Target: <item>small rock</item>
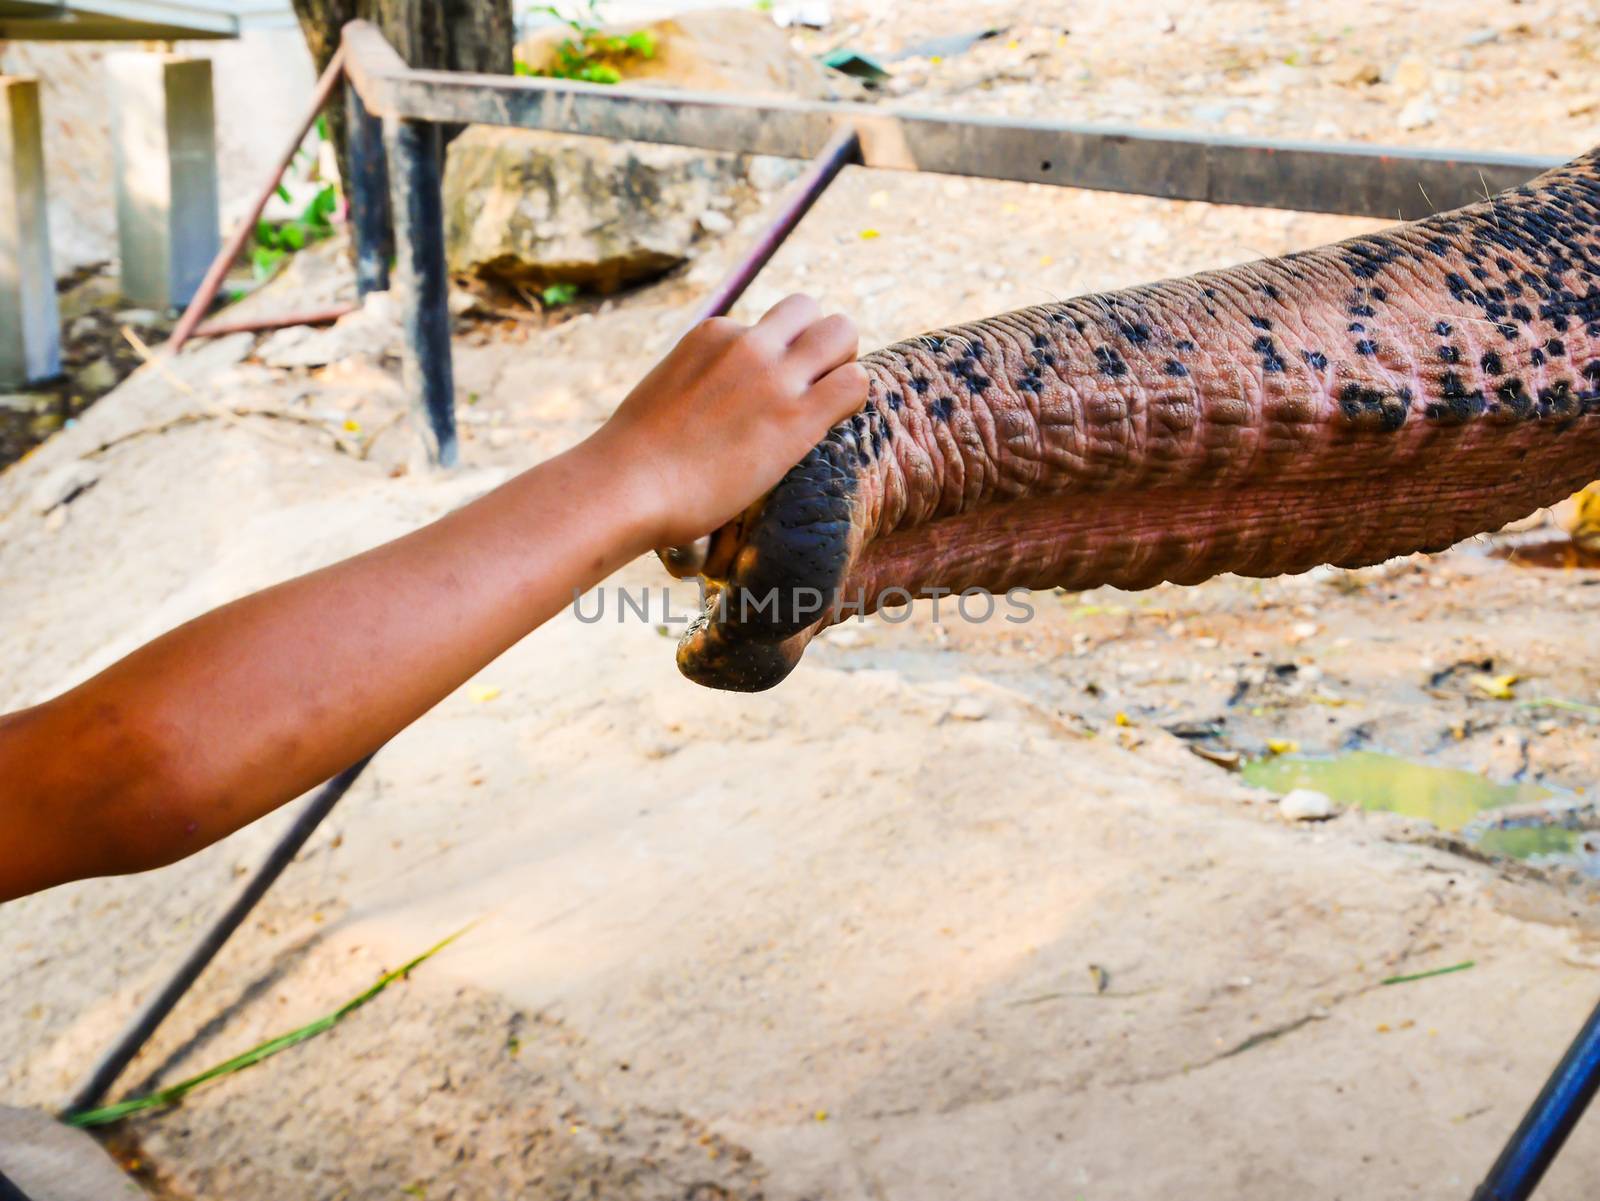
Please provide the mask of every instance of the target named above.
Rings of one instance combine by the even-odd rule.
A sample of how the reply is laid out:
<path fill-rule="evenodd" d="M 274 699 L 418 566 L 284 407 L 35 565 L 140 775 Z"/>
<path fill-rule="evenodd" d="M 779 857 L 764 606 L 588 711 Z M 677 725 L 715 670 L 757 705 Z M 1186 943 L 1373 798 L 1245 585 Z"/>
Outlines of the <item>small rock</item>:
<path fill-rule="evenodd" d="M 709 208 L 698 216 L 698 224 L 702 230 L 709 234 L 716 235 L 724 235 L 732 231 L 735 223 L 724 213 Z"/>
<path fill-rule="evenodd" d="M 141 326 L 152 326 L 158 324 L 162 321 L 162 315 L 155 310 L 146 308 L 131 308 L 119 311 L 116 315 L 117 322 L 122 325 Z"/>
<path fill-rule="evenodd" d="M 746 167 L 746 177 L 751 186 L 759 191 L 770 192 L 783 188 L 803 173 L 805 166 L 803 162 L 775 156 L 758 155 L 751 158 Z"/>
<path fill-rule="evenodd" d="M 1462 42 L 1463 47 L 1471 48 L 1499 41 L 1500 34 L 1497 29 L 1485 27 L 1466 36 Z"/>
<path fill-rule="evenodd" d="M 966 721 L 978 721 L 983 720 L 989 715 L 989 707 L 987 703 L 978 697 L 966 696 L 957 700 L 952 707 L 949 714 L 954 719 Z"/>
<path fill-rule="evenodd" d="M 1332 75 L 1334 82 L 1350 86 L 1370 85 L 1378 82 L 1381 78 L 1381 72 L 1375 64 L 1361 60 L 1348 60 L 1334 67 Z"/>
<path fill-rule="evenodd" d="M 76 382 L 78 389 L 85 393 L 104 394 L 117 384 L 118 378 L 115 366 L 109 357 L 103 357 L 93 361 L 76 374 Z"/>
<path fill-rule="evenodd" d="M 1402 108 L 1396 119 L 1397 128 L 1408 131 L 1427 127 L 1437 119 L 1438 107 L 1426 98 L 1418 97 L 1407 104 Z"/>
<path fill-rule="evenodd" d="M 26 414 L 36 414 L 49 412 L 57 405 L 57 398 L 53 393 L 41 392 L 18 392 L 14 393 L 0 393 L 0 410 Z"/>
<path fill-rule="evenodd" d="M 1417 56 L 1408 56 L 1397 64 L 1393 72 L 1391 81 L 1398 90 L 1407 95 L 1414 95 L 1427 89 L 1432 79 L 1432 69 L 1428 62 Z"/>
<path fill-rule="evenodd" d="M 1326 794 L 1310 789 L 1295 789 L 1282 797 L 1278 804 L 1280 816 L 1289 821 L 1317 821 L 1326 820 L 1336 815 L 1337 809 Z"/>

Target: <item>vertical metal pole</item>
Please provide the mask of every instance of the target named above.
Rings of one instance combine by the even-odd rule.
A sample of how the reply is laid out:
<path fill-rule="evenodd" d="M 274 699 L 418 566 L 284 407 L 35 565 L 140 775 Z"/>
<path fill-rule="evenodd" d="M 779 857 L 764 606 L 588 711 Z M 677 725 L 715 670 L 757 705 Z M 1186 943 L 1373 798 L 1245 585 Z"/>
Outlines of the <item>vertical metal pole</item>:
<path fill-rule="evenodd" d="M 37 80 L 0 76 L 0 391 L 56 376 L 60 371 L 60 321 L 49 244 L 39 93 Z"/>
<path fill-rule="evenodd" d="M 298 853 L 323 820 L 354 783 L 371 759 L 370 755 L 330 780 L 304 807 L 240 893 L 197 944 L 167 983 L 140 1011 L 67 1102 L 62 1116 L 94 1108 L 156 1029 Z"/>
<path fill-rule="evenodd" d="M 372 292 L 388 290 L 390 262 L 394 254 L 394 240 L 391 216 L 388 170 L 382 123 L 370 114 L 355 87 L 347 79 L 345 89 L 347 124 L 348 162 L 351 176 L 347 186 L 356 257 L 358 294 L 363 297 Z"/>
<path fill-rule="evenodd" d="M 29 1201 L 29 1199 L 18 1186 L 0 1172 L 0 1201 Z"/>
<path fill-rule="evenodd" d="M 430 457 L 439 466 L 455 466 L 458 456 L 455 418 L 442 201 L 442 144 L 437 125 L 410 119 L 387 119 L 386 124 L 398 268 L 402 287 L 403 371 L 405 387 L 431 436 Z"/>
<path fill-rule="evenodd" d="M 1596 1006 L 1473 1197 L 1473 1201 L 1527 1201 L 1600 1087 L 1600 1006 Z"/>

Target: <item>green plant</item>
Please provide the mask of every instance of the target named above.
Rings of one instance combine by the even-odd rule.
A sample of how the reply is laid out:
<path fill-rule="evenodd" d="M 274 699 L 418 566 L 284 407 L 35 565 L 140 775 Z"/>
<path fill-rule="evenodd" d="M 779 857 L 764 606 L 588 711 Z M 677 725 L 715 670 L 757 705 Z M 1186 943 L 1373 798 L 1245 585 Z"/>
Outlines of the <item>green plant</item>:
<path fill-rule="evenodd" d="M 337 191 L 332 183 L 322 186 L 297 217 L 282 221 L 258 220 L 251 252 L 251 262 L 254 276 L 259 280 L 268 277 L 287 256 L 313 242 L 329 236 L 333 231 L 331 217 L 337 206 Z M 277 191 L 280 198 L 287 202 L 290 198 L 288 191 L 280 184 Z"/>
<path fill-rule="evenodd" d="M 602 28 L 598 0 L 582 0 L 567 11 L 553 4 L 536 6 L 532 11 L 550 15 L 567 26 L 572 33 L 557 46 L 557 60 L 551 67 L 536 68 L 521 59 L 514 64 L 515 74 L 568 79 L 600 84 L 614 84 L 620 82 L 622 75 L 616 64 L 638 59 L 652 59 L 658 47 L 654 35 L 646 29 L 623 35 L 606 34 Z"/>
<path fill-rule="evenodd" d="M 331 181 L 320 188 L 298 216 L 284 221 L 258 221 L 250 254 L 253 275 L 258 282 L 271 275 L 288 255 L 332 233 L 331 217 L 338 205 L 338 192 Z M 319 179 L 318 165 L 320 145 L 330 139 L 325 116 L 318 116 L 312 137 L 296 151 L 291 163 L 309 182 Z M 276 188 L 277 197 L 286 204 L 292 201 L 291 193 L 281 181 Z"/>
<path fill-rule="evenodd" d="M 174 1104 L 192 1090 L 209 1081 L 235 1073 L 300 1044 L 329 1030 L 467 932 L 473 923 L 452 934 L 396 969 L 385 973 L 371 986 L 322 1018 L 260 1044 L 195 1076 L 149 1094 L 88 1111 L 80 1111 L 64 1117 L 66 1124 L 82 1128 L 110 1124 L 137 1113 Z"/>
<path fill-rule="evenodd" d="M 540 299 L 546 307 L 557 307 L 571 303 L 577 298 L 580 290 L 577 285 L 569 283 L 555 283 L 544 287 L 540 293 Z"/>

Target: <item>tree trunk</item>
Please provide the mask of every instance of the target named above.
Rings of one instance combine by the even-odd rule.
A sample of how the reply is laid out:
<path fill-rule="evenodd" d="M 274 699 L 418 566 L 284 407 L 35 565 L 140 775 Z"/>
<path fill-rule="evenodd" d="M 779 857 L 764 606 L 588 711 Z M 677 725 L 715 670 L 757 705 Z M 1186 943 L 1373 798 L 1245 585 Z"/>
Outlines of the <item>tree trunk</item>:
<path fill-rule="evenodd" d="M 292 0 L 319 75 L 337 50 L 343 24 L 358 17 L 373 22 L 410 67 L 506 74 L 512 73 L 515 29 L 509 0 Z M 336 93 L 326 112 L 342 178 L 348 178 L 343 93 Z M 445 127 L 446 142 L 459 131 L 459 127 Z"/>

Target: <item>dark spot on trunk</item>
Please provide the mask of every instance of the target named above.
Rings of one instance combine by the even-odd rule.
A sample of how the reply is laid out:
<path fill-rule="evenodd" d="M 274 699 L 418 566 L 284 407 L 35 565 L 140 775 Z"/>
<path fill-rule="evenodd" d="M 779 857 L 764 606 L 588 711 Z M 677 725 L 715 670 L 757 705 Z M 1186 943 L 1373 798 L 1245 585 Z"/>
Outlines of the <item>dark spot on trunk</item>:
<path fill-rule="evenodd" d="M 1094 352 L 1100 373 L 1112 377 L 1125 376 L 1128 372 L 1128 367 L 1115 350 L 1107 347 L 1095 347 Z"/>

